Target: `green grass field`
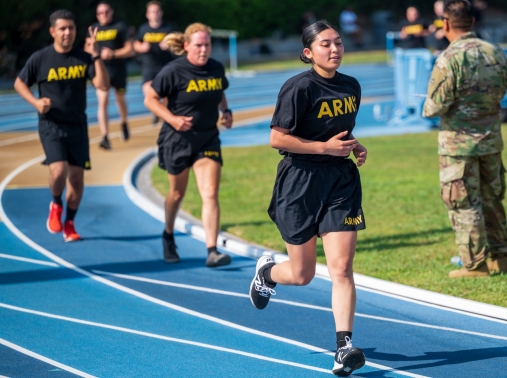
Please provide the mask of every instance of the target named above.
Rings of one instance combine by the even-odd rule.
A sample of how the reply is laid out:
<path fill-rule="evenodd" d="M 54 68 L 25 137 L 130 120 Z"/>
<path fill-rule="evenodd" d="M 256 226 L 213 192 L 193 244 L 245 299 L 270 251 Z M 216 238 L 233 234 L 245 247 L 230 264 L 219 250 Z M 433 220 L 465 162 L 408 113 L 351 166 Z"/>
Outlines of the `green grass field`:
<path fill-rule="evenodd" d="M 363 204 L 367 229 L 360 232 L 354 266 L 356 272 L 370 276 L 442 293 L 507 307 L 507 275 L 495 275 L 485 279 L 452 280 L 447 277 L 448 271 L 456 267 L 448 261 L 456 252 L 454 235 L 439 195 L 438 156 L 436 152 L 437 132 L 421 134 L 366 138 L 360 140 L 369 150 L 367 164 L 361 170 L 364 197 Z M 223 148 L 224 164 L 220 193 L 222 229 L 243 238 L 283 252 L 286 248 L 275 226 L 268 217 L 266 210 L 269 203 L 277 165 L 280 157 L 276 151 L 267 146 Z M 182 208 L 199 218 L 201 204 L 193 176 L 192 176 Z M 156 167 L 153 172 L 153 183 L 162 194 L 167 192 L 168 184 L 165 172 Z M 326 263 L 319 243 L 318 262 Z"/>
<path fill-rule="evenodd" d="M 239 65 L 239 70 L 253 70 L 257 71 L 274 70 L 302 69 L 310 67 L 308 65 L 303 63 L 299 58 L 294 58 L 296 59 L 263 62 L 258 63 L 244 64 Z M 386 63 L 387 56 L 385 50 L 377 50 L 373 51 L 346 52 L 343 58 L 342 65 L 373 63 Z"/>

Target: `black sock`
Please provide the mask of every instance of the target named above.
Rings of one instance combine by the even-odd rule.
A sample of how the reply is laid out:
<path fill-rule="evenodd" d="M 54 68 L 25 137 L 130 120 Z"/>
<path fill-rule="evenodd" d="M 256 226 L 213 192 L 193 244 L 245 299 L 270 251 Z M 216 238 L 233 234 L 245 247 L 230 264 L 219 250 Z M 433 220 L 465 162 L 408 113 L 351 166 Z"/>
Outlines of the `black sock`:
<path fill-rule="evenodd" d="M 73 210 L 74 209 L 70 209 L 67 205 L 66 213 L 66 217 L 65 221 L 73 221 L 75 216 L 77 212 L 77 209 Z"/>
<path fill-rule="evenodd" d="M 57 196 L 53 196 L 53 203 L 57 204 L 58 205 L 62 206 L 63 204 L 62 200 L 61 195 Z"/>
<path fill-rule="evenodd" d="M 207 248 L 208 254 L 210 254 L 212 252 L 220 253 L 217 250 L 216 246 L 211 247 Z"/>
<path fill-rule="evenodd" d="M 273 264 L 266 267 L 263 272 L 264 281 L 270 285 L 274 286 L 272 287 L 276 286 L 276 282 L 271 279 L 271 271 L 272 267 L 276 264 Z"/>
<path fill-rule="evenodd" d="M 351 340 L 352 336 L 352 332 L 346 331 L 339 331 L 341 332 L 336 332 L 336 337 L 337 347 L 340 348 L 346 346 L 346 344 L 345 337 L 349 337 Z"/>
<path fill-rule="evenodd" d="M 163 234 L 163 238 L 168 241 L 173 242 L 174 242 L 174 234 L 172 233 L 166 233 L 168 232 L 164 230 Z"/>

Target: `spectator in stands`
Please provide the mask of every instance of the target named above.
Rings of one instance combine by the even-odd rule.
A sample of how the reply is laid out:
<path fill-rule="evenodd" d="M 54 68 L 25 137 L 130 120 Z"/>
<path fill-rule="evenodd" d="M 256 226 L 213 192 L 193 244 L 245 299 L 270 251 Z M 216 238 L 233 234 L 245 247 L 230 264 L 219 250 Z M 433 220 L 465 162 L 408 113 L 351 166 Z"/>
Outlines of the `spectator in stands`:
<path fill-rule="evenodd" d="M 353 9 L 353 7 L 349 5 L 341 12 L 340 17 L 340 28 L 343 33 L 351 37 L 356 47 L 361 48 L 363 45 L 363 33 L 361 27 L 357 23 L 357 16 Z"/>
<path fill-rule="evenodd" d="M 404 40 L 403 47 L 406 48 L 426 48 L 425 40 L 424 38 L 429 35 L 428 25 L 421 19 L 418 9 L 412 6 L 407 8 L 406 15 L 406 20 L 402 21 L 402 26 L 400 34 L 400 38 Z"/>

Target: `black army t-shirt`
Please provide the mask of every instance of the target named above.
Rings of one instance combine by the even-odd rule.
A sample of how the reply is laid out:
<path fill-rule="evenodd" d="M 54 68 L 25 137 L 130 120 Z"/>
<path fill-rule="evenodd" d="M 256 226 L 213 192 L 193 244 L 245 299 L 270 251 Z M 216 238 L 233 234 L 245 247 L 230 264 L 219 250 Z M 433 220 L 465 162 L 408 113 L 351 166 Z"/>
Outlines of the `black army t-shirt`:
<path fill-rule="evenodd" d="M 92 25 L 92 29 L 98 28 L 96 39 L 99 49 L 106 47 L 115 50 L 123 48 L 125 43 L 128 39 L 128 30 L 126 26 L 123 22 L 119 21 L 113 21 L 111 24 L 102 26 L 97 22 Z M 126 59 L 112 59 L 110 60 L 104 60 L 105 66 L 122 65 L 126 65 Z"/>
<path fill-rule="evenodd" d="M 402 28 L 404 27 L 407 34 L 406 38 L 403 42 L 403 47 L 408 48 L 426 48 L 424 37 L 415 35 L 420 33 L 424 30 L 428 29 L 428 24 L 421 20 L 417 20 L 413 22 L 408 22 L 410 21 L 406 20 L 402 23 Z"/>
<path fill-rule="evenodd" d="M 444 50 L 449 46 L 449 42 L 445 36 L 443 38 L 439 39 L 435 39 L 435 48 L 440 51 Z M 437 30 L 441 30 L 443 27 L 443 20 L 440 18 L 436 18 L 433 22 L 433 24 Z"/>
<path fill-rule="evenodd" d="M 295 76 L 288 80 L 282 87 L 279 94 L 274 114 L 271 123 L 271 127 L 276 126 L 290 130 L 290 134 L 307 140 L 324 142 L 343 131 L 349 132 L 342 140 L 349 140 L 355 126 L 355 122 L 361 99 L 361 87 L 355 78 L 337 72 L 333 78 L 327 79 L 321 76 L 313 69 Z M 344 158 L 327 155 L 289 153 L 281 150 L 281 154 L 291 156 L 298 159 L 316 162 L 332 162 L 341 160 Z"/>
<path fill-rule="evenodd" d="M 183 57 L 175 60 L 166 65 L 153 80 L 151 85 L 160 97 L 164 98 L 168 97 L 168 109 L 174 114 L 178 116 L 193 116 L 191 131 L 205 131 L 216 129 L 216 125 L 218 118 L 218 106 L 222 99 L 223 91 L 228 88 L 228 82 L 223 65 L 219 62 L 210 58 L 204 66 L 195 66 L 189 62 L 187 58 Z"/>
<path fill-rule="evenodd" d="M 92 79 L 95 75 L 94 65 L 89 54 L 81 50 L 74 48 L 68 53 L 57 53 L 52 45 L 33 53 L 18 76 L 28 86 L 38 83 L 39 94 L 40 98 L 45 97 L 51 99 L 51 109 L 45 114 L 39 114 L 39 120 L 49 120 L 56 123 L 71 124 L 82 124 L 87 122 L 86 110 L 86 79 Z"/>
<path fill-rule="evenodd" d="M 149 26 L 149 23 L 144 23 L 139 29 L 136 40 L 140 42 L 146 42 L 150 43 L 150 49 L 147 53 L 141 54 L 143 74 L 146 70 L 147 73 L 155 70 L 159 71 L 163 66 L 173 59 L 173 55 L 167 50 L 162 50 L 159 45 L 166 35 L 170 33 L 172 29 L 170 25 L 164 23 L 158 28 L 153 28 Z"/>

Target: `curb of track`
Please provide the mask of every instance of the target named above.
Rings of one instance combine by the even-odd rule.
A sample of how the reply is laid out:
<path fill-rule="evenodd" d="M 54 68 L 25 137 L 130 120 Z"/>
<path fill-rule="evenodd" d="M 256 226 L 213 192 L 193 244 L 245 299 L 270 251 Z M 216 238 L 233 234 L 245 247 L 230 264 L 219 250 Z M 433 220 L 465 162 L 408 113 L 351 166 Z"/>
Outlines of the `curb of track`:
<path fill-rule="evenodd" d="M 355 285 L 362 290 L 371 291 L 403 300 L 416 302 L 456 312 L 460 312 L 473 316 L 501 322 L 507 322 L 507 308 L 455 297 L 366 276 L 354 272 Z M 136 205 L 159 221 L 164 222 L 163 198 L 153 187 L 149 175 L 150 169 L 157 161 L 156 148 L 151 148 L 140 155 L 133 161 L 124 173 L 123 180 L 123 187 L 130 200 Z M 217 244 L 225 251 L 246 257 L 257 259 L 265 252 L 269 252 L 274 255 L 274 259 L 277 263 L 288 260 L 287 255 L 259 245 L 252 244 L 226 232 L 220 232 Z M 175 229 L 180 232 L 185 233 L 201 241 L 205 240 L 204 230 L 199 220 L 180 210 L 175 223 Z M 316 276 L 323 279 L 331 280 L 326 265 L 317 263 L 316 268 Z M 139 178 L 144 180 L 138 187 Z M 145 173 L 140 175 L 144 167 Z"/>

